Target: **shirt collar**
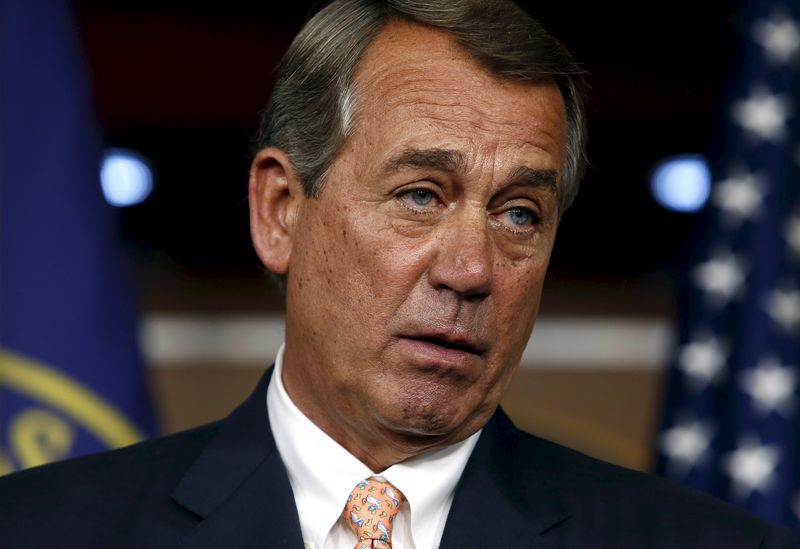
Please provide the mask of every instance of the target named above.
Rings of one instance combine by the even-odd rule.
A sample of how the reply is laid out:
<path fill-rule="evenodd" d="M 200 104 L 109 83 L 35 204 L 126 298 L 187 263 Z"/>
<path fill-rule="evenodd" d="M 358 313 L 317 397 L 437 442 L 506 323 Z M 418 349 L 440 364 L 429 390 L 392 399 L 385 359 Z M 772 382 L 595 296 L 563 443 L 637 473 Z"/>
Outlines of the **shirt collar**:
<path fill-rule="evenodd" d="M 454 491 L 469 458 L 478 440 L 481 430 L 462 441 L 439 450 L 427 453 L 394 465 L 385 470 L 382 475 L 405 495 L 411 510 L 411 522 L 412 534 L 419 547 L 428 547 L 439 546 L 432 541 L 438 541 L 442 533 L 438 525 L 444 523 L 445 518 L 442 514 L 448 512 Z"/>
<path fill-rule="evenodd" d="M 338 519 L 349 494 L 358 482 L 371 476 L 380 476 L 389 481 L 405 495 L 411 510 L 412 535 L 420 547 L 432 545 L 425 540 L 437 540 L 441 533 L 436 531 L 437 518 L 447 510 L 457 483 L 480 435 L 481 430 L 461 442 L 436 451 L 427 453 L 394 465 L 382 472 L 374 472 L 329 436 L 304 415 L 291 400 L 282 382 L 282 372 L 284 349 L 283 344 L 277 354 L 274 371 L 267 393 L 267 406 L 270 425 L 277 448 L 286 467 L 299 512 L 304 539 L 312 541 L 316 547 L 322 547 L 326 537 Z M 318 517 L 312 523 L 303 517 Z"/>

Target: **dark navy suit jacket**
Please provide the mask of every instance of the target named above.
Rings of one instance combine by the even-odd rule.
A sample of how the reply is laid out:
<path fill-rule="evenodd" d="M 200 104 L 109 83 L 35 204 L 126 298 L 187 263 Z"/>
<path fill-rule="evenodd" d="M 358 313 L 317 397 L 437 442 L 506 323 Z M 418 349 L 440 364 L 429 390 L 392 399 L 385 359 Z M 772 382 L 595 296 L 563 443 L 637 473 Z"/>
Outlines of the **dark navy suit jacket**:
<path fill-rule="evenodd" d="M 270 432 L 265 401 L 270 372 L 266 373 L 252 395 L 226 419 L 207 426 L 111 452 L 37 468 L 0 478 L 0 547 L 5 549 L 98 548 L 194 549 L 213 548 L 303 548 L 291 486 Z M 607 464 L 517 430 L 500 410 L 485 427 L 457 488 L 440 547 L 453 549 L 578 548 L 675 548 L 774 549 L 796 547 L 789 534 L 710 498 L 677 487 L 665 481 Z"/>

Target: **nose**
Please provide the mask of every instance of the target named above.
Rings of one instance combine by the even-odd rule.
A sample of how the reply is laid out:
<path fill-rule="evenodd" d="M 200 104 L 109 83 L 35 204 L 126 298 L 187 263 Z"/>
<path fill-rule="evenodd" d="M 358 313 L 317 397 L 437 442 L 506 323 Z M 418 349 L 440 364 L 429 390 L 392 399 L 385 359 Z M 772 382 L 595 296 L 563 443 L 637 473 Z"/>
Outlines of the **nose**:
<path fill-rule="evenodd" d="M 454 291 L 461 299 L 481 300 L 490 294 L 492 284 L 493 252 L 489 234 L 488 220 L 485 212 L 481 211 L 464 211 L 459 215 L 453 217 L 450 222 L 439 227 L 440 233 L 437 238 L 435 254 L 428 272 L 428 278 L 431 286 L 438 290 Z"/>

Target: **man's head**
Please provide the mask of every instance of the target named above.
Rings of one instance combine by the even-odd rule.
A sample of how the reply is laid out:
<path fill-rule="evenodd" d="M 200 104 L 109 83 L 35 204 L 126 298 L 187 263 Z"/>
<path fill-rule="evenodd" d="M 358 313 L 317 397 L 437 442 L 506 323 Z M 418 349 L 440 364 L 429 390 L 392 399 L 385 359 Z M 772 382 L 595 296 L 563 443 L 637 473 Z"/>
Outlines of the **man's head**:
<path fill-rule="evenodd" d="M 565 70 L 574 70 L 563 50 L 523 13 L 505 2 L 435 2 L 346 2 L 324 11 L 303 30 L 283 61 L 278 87 L 265 116 L 264 147 L 256 156 L 251 173 L 251 223 L 255 247 L 268 269 L 287 276 L 285 384 L 290 396 L 306 415 L 375 471 L 426 450 L 460 441 L 479 429 L 494 411 L 519 362 L 537 314 L 542 286 L 560 214 L 575 194 L 567 180 L 579 174 L 582 153 L 569 159 L 570 116 L 581 113 L 575 85 Z M 351 68 L 301 69 L 294 65 L 341 53 L 311 52 L 315 48 L 338 50 L 357 57 Z M 326 95 L 328 85 L 345 91 L 326 100 L 334 110 L 315 112 L 326 102 L 297 89 L 314 88 Z M 368 36 L 353 55 L 354 37 L 344 41 L 336 34 L 355 28 Z M 279 104 L 288 99 L 279 84 L 294 80 L 294 108 Z M 303 150 L 308 140 L 318 148 L 317 156 Z M 467 39 L 480 42 L 481 48 L 465 47 Z M 416 17 L 397 13 L 424 14 L 425 25 Z M 525 65 L 539 59 L 536 73 Z M 308 129 L 316 121 L 320 135 Z"/>
<path fill-rule="evenodd" d="M 520 8 L 507 0 L 454 0 L 450 2 L 438 0 L 346 0 L 331 3 L 307 23 L 294 40 L 278 68 L 278 78 L 270 100 L 264 112 L 255 147 L 259 150 L 272 146 L 283 150 L 293 162 L 309 196 L 318 196 L 330 167 L 343 144 L 355 127 L 360 96 L 355 87 L 355 73 L 364 51 L 380 31 L 392 21 L 407 21 L 440 29 L 448 33 L 490 73 L 500 78 L 523 82 L 538 82 L 549 76 L 556 82 L 564 101 L 567 127 L 567 153 L 559 184 L 559 206 L 562 213 L 570 206 L 577 193 L 584 169 L 586 132 L 582 96 L 581 70 L 561 44 Z"/>

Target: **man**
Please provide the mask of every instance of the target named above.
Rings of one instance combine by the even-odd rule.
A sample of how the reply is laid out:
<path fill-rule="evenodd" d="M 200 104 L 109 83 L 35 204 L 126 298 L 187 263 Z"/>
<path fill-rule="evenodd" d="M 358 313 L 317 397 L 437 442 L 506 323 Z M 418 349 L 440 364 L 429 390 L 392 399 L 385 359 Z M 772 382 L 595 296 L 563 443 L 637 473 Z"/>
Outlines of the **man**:
<path fill-rule="evenodd" d="M 286 341 L 275 363 L 249 399 L 223 422 L 107 454 L 28 471 L 0 481 L 0 539 L 5 547 L 311 547 L 315 548 L 550 547 L 677 547 L 774 548 L 795 546 L 787 534 L 710 499 L 646 476 L 617 468 L 519 432 L 497 407 L 519 362 L 537 314 L 542 285 L 560 216 L 574 197 L 583 162 L 583 124 L 576 67 L 562 47 L 519 9 L 504 1 L 393 1 L 342 0 L 326 7 L 306 25 L 285 56 L 264 122 L 250 176 L 251 226 L 254 246 L 265 265 L 286 282 Z"/>

